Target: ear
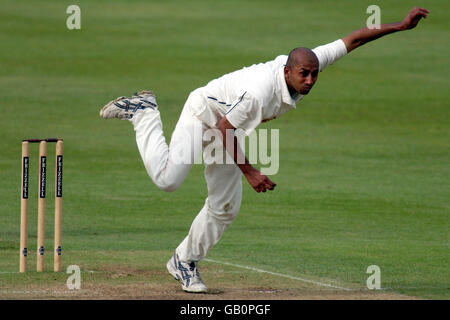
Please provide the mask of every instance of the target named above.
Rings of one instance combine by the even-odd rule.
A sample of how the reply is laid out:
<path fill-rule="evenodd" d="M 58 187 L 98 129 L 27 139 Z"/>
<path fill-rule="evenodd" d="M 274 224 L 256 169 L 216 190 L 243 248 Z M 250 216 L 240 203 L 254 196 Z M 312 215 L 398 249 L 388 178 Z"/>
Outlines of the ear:
<path fill-rule="evenodd" d="M 291 71 L 289 67 L 285 66 L 284 69 L 284 74 L 285 80 L 289 87 L 290 83 L 289 79 L 290 71 Z"/>

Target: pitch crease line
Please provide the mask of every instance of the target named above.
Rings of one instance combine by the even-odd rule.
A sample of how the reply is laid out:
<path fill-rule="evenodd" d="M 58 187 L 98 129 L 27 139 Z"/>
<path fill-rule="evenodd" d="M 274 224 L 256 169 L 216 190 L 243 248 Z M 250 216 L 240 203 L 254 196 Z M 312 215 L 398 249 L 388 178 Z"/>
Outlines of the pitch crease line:
<path fill-rule="evenodd" d="M 351 289 L 333 285 L 316 281 L 288 275 L 269 271 L 256 268 L 232 263 L 219 261 L 205 258 L 204 261 L 220 264 L 227 265 L 239 268 L 241 268 L 257 272 L 270 274 L 273 275 L 282 277 L 294 280 L 296 280 L 321 286 L 333 288 L 347 291 L 351 291 Z"/>

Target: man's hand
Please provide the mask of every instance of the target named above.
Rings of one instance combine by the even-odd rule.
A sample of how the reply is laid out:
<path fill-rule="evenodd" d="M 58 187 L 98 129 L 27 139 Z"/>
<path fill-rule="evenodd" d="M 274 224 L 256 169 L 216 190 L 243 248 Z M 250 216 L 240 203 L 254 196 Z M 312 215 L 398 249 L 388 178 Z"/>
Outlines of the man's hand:
<path fill-rule="evenodd" d="M 263 175 L 259 170 L 253 169 L 249 171 L 244 173 L 245 176 L 250 185 L 251 185 L 256 192 L 265 192 L 268 190 L 274 190 L 276 184 L 270 180 L 267 176 Z"/>
<path fill-rule="evenodd" d="M 416 7 L 414 7 L 408 14 L 401 23 L 403 30 L 407 30 L 415 28 L 419 22 L 422 18 L 426 18 L 429 12 L 429 11 L 424 8 Z"/>

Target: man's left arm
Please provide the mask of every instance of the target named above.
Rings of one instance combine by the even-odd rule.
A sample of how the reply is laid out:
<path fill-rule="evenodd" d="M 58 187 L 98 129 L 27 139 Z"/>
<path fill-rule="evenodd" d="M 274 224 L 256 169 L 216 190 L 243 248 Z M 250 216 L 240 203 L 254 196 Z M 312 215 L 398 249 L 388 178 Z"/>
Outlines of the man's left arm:
<path fill-rule="evenodd" d="M 423 8 L 418 7 L 414 7 L 408 14 L 403 21 L 395 23 L 384 24 L 380 25 L 380 29 L 375 29 L 363 28 L 354 32 L 347 36 L 342 39 L 345 44 L 347 49 L 347 53 L 369 42 L 391 33 L 407 30 L 415 28 L 421 19 L 427 17 L 429 11 Z"/>

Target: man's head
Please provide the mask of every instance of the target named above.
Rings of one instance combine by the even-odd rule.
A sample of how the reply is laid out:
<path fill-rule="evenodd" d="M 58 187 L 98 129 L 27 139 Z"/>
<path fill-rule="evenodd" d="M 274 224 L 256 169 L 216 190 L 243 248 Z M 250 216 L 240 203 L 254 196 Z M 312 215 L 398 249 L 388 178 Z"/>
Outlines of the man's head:
<path fill-rule="evenodd" d="M 285 79 L 291 94 L 296 92 L 304 95 L 308 94 L 318 77 L 319 67 L 319 62 L 317 57 L 311 49 L 299 47 L 292 50 L 289 55 L 284 71 Z"/>

